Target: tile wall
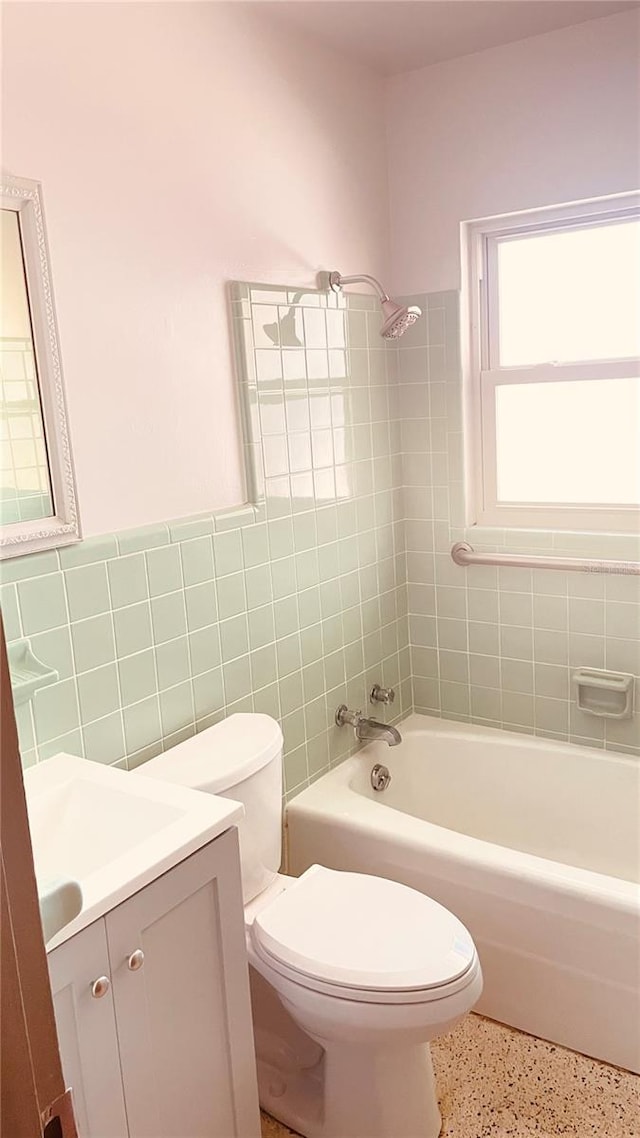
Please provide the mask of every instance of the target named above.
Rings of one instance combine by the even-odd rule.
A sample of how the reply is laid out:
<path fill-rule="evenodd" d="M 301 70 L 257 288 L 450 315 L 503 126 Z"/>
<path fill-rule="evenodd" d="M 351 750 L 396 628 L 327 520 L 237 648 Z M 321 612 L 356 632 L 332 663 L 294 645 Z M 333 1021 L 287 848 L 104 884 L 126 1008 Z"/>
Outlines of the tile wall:
<path fill-rule="evenodd" d="M 27 637 L 37 658 L 57 670 L 60 679 L 17 709 L 23 761 L 28 765 L 60 750 L 131 768 L 234 711 L 258 710 L 278 717 L 284 729 L 286 792 L 291 793 L 353 749 L 353 732 L 332 726 L 336 706 L 367 707 L 367 692 L 375 681 L 397 687 L 394 719 L 412 709 L 401 483 L 400 426 L 387 375 L 388 352 L 378 334 L 379 316 L 370 297 L 353 297 L 348 301 L 257 286 L 235 285 L 231 297 L 253 506 L 91 539 L 68 548 L 3 562 L 0 572 L 3 620 L 9 645 Z"/>
<path fill-rule="evenodd" d="M 449 557 L 453 541 L 468 540 L 476 550 L 486 549 L 632 559 L 640 557 L 640 539 L 588 535 L 465 529 L 463 494 L 462 386 L 459 354 L 458 293 L 447 292 L 409 298 L 426 310 L 428 320 L 418 321 L 391 352 L 393 359 L 388 368 L 399 403 L 404 474 L 409 618 L 415 708 L 429 713 L 636 754 L 640 754 L 640 579 L 630 576 L 483 566 L 458 568 Z M 636 716 L 625 721 L 605 720 L 577 710 L 570 674 L 578 665 L 632 673 L 636 678 Z"/>

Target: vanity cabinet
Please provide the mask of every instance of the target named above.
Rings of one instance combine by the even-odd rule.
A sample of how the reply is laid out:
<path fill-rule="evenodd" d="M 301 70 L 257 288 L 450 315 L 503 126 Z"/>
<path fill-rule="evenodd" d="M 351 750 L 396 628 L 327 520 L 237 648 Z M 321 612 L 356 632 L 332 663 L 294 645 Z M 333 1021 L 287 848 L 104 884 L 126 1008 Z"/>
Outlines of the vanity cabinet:
<path fill-rule="evenodd" d="M 229 830 L 51 952 L 49 965 L 64 1076 L 74 1093 L 80 1138 L 259 1138 L 260 1130 L 236 829 Z"/>

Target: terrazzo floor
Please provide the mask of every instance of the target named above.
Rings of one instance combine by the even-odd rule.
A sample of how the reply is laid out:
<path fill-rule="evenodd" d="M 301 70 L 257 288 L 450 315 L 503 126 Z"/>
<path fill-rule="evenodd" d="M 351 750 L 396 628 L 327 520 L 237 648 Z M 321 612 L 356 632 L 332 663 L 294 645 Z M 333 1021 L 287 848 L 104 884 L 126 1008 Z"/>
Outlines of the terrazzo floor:
<path fill-rule="evenodd" d="M 431 1044 L 443 1123 L 441 1138 L 617 1138 L 640 1138 L 640 1077 L 607 1065 L 471 1013 L 453 1032 Z M 294 1133 L 263 1113 L 262 1138 L 288 1138 Z"/>

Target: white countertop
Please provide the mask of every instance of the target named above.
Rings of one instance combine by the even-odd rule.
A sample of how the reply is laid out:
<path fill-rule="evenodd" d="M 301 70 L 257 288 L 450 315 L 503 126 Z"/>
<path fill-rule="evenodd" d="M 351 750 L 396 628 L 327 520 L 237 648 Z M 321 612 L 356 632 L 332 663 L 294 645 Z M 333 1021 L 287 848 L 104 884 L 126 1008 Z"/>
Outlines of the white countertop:
<path fill-rule="evenodd" d="M 39 894 L 46 894 L 48 882 L 67 878 L 77 882 L 82 890 L 82 908 L 78 915 L 47 942 L 47 952 L 59 945 L 238 822 L 245 812 L 242 805 L 229 799 L 200 792 L 61 753 L 23 772 Z"/>

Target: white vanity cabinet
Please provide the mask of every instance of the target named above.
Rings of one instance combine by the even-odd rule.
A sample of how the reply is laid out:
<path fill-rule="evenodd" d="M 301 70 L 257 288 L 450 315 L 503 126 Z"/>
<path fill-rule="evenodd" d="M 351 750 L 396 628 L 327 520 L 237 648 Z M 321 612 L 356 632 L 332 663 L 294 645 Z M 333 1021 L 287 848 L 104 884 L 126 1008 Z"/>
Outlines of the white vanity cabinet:
<path fill-rule="evenodd" d="M 80 1138 L 259 1138 L 260 1130 L 236 829 L 229 830 L 48 954 L 50 972 L 64 1073 L 74 1093 Z"/>

